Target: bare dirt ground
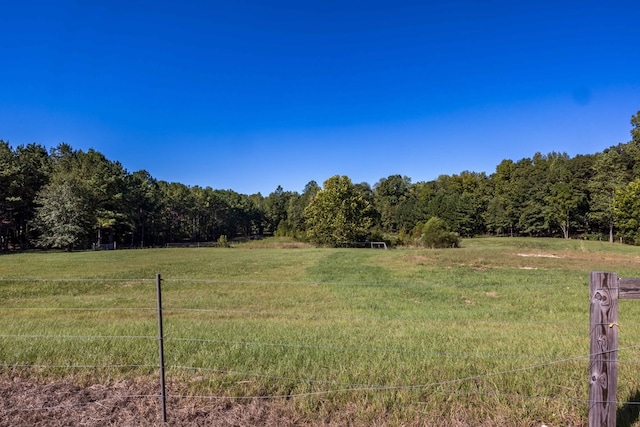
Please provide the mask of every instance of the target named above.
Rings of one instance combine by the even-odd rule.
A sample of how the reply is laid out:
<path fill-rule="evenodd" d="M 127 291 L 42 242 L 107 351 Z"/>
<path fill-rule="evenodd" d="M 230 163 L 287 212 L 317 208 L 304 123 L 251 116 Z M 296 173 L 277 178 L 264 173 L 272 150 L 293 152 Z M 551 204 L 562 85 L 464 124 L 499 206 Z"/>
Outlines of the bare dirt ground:
<path fill-rule="evenodd" d="M 342 408 L 334 412 L 309 419 L 296 414 L 295 408 L 286 401 L 254 400 L 240 403 L 235 401 L 192 398 L 167 398 L 167 422 L 163 423 L 157 382 L 147 378 L 126 380 L 106 385 L 97 384 L 81 385 L 65 380 L 49 382 L 39 382 L 29 378 L 0 376 L 0 427 L 39 426 L 54 427 L 75 426 L 243 426 L 364 427 L 398 426 L 409 427 L 450 427 L 481 426 L 485 427 L 512 426 L 539 427 L 545 423 L 509 420 L 494 415 L 479 421 L 463 408 L 438 416 L 428 416 L 408 421 L 390 420 L 383 414 L 364 420 L 353 420 L 355 406 Z M 559 425 L 582 427 L 582 423 L 567 420 Z M 169 384 L 167 394 L 171 393 Z"/>
<path fill-rule="evenodd" d="M 0 377 L 0 427 L 45 426 L 49 427 L 72 426 L 349 426 L 364 425 L 352 422 L 349 418 L 349 410 L 321 419 L 311 420 L 300 418 L 287 403 L 259 400 L 240 403 L 236 402 L 193 398 L 185 399 L 168 397 L 167 402 L 167 423 L 162 422 L 161 407 L 157 383 L 148 379 L 140 380 L 124 380 L 107 386 L 98 384 L 84 386 L 65 381 L 42 383 L 23 377 Z M 381 426 L 388 424 L 381 419 L 367 425 Z"/>
<path fill-rule="evenodd" d="M 149 381 L 127 380 L 105 386 L 98 384 L 83 386 L 64 381 L 60 381 L 44 384 L 28 379 L 16 377 L 0 379 L 0 426 L 53 426 L 161 426 L 248 426 L 252 425 L 275 426 L 311 425 L 304 420 L 297 419 L 282 405 L 254 401 L 242 404 L 237 403 L 194 399 L 167 399 L 167 423 L 162 423 L 161 404 L 158 395 L 158 385 Z M 329 421 L 326 425 L 339 425 Z"/>

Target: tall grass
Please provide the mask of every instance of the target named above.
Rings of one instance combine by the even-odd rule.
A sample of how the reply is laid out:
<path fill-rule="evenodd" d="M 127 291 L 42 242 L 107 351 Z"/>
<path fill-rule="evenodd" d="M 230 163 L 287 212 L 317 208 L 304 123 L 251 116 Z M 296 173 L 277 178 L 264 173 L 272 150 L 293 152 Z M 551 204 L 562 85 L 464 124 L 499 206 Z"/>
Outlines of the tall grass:
<path fill-rule="evenodd" d="M 290 248 L 274 249 L 263 243 L 258 247 L 167 249 L 72 253 L 38 253 L 5 255 L 0 258 L 0 369 L 48 378 L 67 376 L 103 381 L 151 374 L 157 370 L 155 273 L 162 273 L 167 374 L 179 394 L 241 398 L 283 396 L 303 417 L 316 418 L 347 408 L 362 422 L 382 416 L 391 424 L 444 419 L 512 425 L 580 425 L 586 423 L 589 326 L 589 270 L 616 271 L 623 277 L 640 277 L 640 248 L 596 242 L 543 239 L 485 239 L 463 240 L 461 249 L 433 250 L 388 250 Z M 636 396 L 640 385 L 638 341 L 640 302 L 620 301 L 620 401 Z"/>

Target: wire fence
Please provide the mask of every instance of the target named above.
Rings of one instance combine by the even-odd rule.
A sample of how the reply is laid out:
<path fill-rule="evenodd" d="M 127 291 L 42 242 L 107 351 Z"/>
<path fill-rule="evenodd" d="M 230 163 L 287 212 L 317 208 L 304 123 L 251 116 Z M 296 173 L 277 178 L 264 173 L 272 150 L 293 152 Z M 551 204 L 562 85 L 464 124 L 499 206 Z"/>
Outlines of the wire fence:
<path fill-rule="evenodd" d="M 477 328 L 487 326 L 499 329 L 514 324 L 532 328 L 572 328 L 587 344 L 589 323 L 586 310 L 584 320 L 562 321 L 539 319 L 494 319 L 389 315 L 359 315 L 339 313 L 313 313 L 291 310 L 249 309 L 181 306 L 184 302 L 167 299 L 164 307 L 141 306 L 121 306 L 117 304 L 139 304 L 137 300 L 115 299 L 112 306 L 99 306 L 100 292 L 96 300 L 82 301 L 82 295 L 72 295 L 73 306 L 64 301 L 53 307 L 48 299 L 41 300 L 34 294 L 8 300 L 0 308 L 0 313 L 16 318 L 27 318 L 23 325 L 24 330 L 0 331 L 0 337 L 4 343 L 49 341 L 54 348 L 56 342 L 73 343 L 89 341 L 97 347 L 94 355 L 101 362 L 91 363 L 80 359 L 69 364 L 49 362 L 46 354 L 36 356 L 30 348 L 14 355 L 5 349 L 0 352 L 6 359 L 0 361 L 0 372 L 25 371 L 85 371 L 151 372 L 165 369 L 178 378 L 191 375 L 211 374 L 222 377 L 238 377 L 260 379 L 275 383 L 273 390 L 290 389 L 280 393 L 230 393 L 164 392 L 162 384 L 157 393 L 122 394 L 116 399 L 183 399 L 244 401 L 310 398 L 349 393 L 428 392 L 434 394 L 489 397 L 500 399 L 535 400 L 569 402 L 587 406 L 588 395 L 531 394 L 524 391 L 496 391 L 492 378 L 518 374 L 570 364 L 585 372 L 591 355 L 524 354 L 520 352 L 444 351 L 436 349 L 383 345 L 361 346 L 259 340 L 216 338 L 200 336 L 199 325 L 206 321 L 198 316 L 212 316 L 214 321 L 255 318 L 261 321 L 276 319 L 280 322 L 314 320 L 342 321 L 348 324 L 362 321 L 393 328 L 396 323 L 459 325 Z M 467 368 L 463 374 L 446 379 L 413 383 L 372 382 L 310 377 L 304 370 L 291 376 L 256 370 L 237 369 L 233 366 L 222 367 L 184 364 L 180 357 L 189 354 L 191 344 L 205 346 L 208 355 L 231 348 L 254 349 L 264 353 L 271 349 L 283 349 L 297 353 L 308 351 L 325 352 L 339 358 L 339 353 L 359 354 L 423 356 L 433 358 L 487 360 L 486 371 L 468 374 L 472 369 Z M 98 330 L 109 330 L 108 319 L 118 315 L 118 321 L 135 315 L 136 326 L 147 331 L 139 334 L 39 333 L 31 332 L 40 328 L 46 331 L 50 323 L 63 322 L 56 313 L 63 314 L 73 324 L 73 317 L 92 312 L 107 321 Z M 265 282 L 255 281 L 172 279 L 164 282 L 164 288 L 187 284 L 285 286 L 345 286 L 341 283 L 291 282 Z M 0 279 L 0 283 L 87 284 L 130 284 L 149 287 L 154 279 L 88 279 L 20 279 Z M 145 342 L 144 346 L 131 345 L 143 363 L 107 363 L 112 346 L 97 344 L 100 342 Z M 106 396 L 88 402 L 65 404 L 44 404 L 6 409 L 5 413 L 44 411 L 104 404 L 116 398 Z M 640 363 L 636 350 L 640 349 L 640 343 L 622 346 L 618 350 L 623 356 L 627 350 L 633 357 L 619 360 L 623 364 Z M 157 350 L 151 351 L 159 341 L 170 355 L 169 363 L 164 363 L 162 348 L 159 363 Z M 355 283 L 346 286 L 359 287 L 376 286 L 423 286 L 409 283 L 384 285 Z M 466 389 L 455 385 L 487 382 L 492 386 Z M 640 405 L 640 400 L 619 400 L 616 405 Z M 162 328 L 163 319 L 170 333 L 156 335 L 155 326 Z M 532 289 L 552 287 L 513 284 L 513 288 Z M 185 330 L 179 329 L 182 320 L 189 324 Z M 629 321 L 621 327 L 640 326 Z M 66 330 L 64 325 L 55 325 L 58 331 Z M 121 354 L 113 357 L 127 360 L 127 356 Z M 513 366 L 503 369 L 489 369 L 489 367 Z M 160 316 L 160 323 L 156 325 L 156 315 Z M 145 296 L 153 295 L 146 290 Z"/>

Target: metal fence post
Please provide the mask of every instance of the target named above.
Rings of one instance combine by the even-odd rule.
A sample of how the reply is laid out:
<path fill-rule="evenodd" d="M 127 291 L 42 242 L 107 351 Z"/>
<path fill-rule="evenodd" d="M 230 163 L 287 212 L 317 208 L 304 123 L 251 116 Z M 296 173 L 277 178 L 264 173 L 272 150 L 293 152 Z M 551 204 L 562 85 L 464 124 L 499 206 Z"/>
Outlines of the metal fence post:
<path fill-rule="evenodd" d="M 158 329 L 159 356 L 160 360 L 160 375 L 161 397 L 162 419 L 164 424 L 167 422 L 166 408 L 165 373 L 164 358 L 163 335 L 162 307 L 161 290 L 161 275 L 157 273 L 156 278 L 157 295 Z"/>

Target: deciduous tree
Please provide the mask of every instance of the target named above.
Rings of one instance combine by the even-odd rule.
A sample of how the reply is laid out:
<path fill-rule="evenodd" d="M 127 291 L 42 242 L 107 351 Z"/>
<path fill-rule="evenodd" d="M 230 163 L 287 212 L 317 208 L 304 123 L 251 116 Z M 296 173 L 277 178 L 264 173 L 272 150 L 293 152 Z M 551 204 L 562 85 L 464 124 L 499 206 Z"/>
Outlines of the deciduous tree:
<path fill-rule="evenodd" d="M 588 183 L 588 187 L 590 197 L 589 204 L 589 217 L 596 227 L 606 227 L 609 238 L 609 242 L 613 243 L 614 239 L 615 209 L 615 202 L 616 190 L 623 188 L 625 184 L 626 169 L 622 161 L 619 150 L 614 149 L 608 149 L 603 152 L 595 156 L 593 164 L 593 174 Z"/>
<path fill-rule="evenodd" d="M 621 233 L 628 242 L 637 244 L 640 243 L 640 177 L 630 183 L 626 186 L 617 190 L 615 197 L 615 221 Z"/>
<path fill-rule="evenodd" d="M 411 181 L 409 177 L 398 175 L 392 175 L 388 177 L 380 179 L 375 185 L 373 189 L 374 201 L 374 205 L 380 216 L 380 220 L 382 229 L 389 232 L 397 232 L 402 226 L 404 209 L 410 196 Z"/>
<path fill-rule="evenodd" d="M 340 176 L 336 175 L 324 181 L 323 188 L 311 200 L 304 212 L 305 222 L 307 229 L 307 236 L 310 241 L 321 244 L 335 244 L 345 242 L 351 242 L 364 240 L 368 237 L 372 223 L 371 216 L 371 205 L 362 195 L 347 176 Z"/>
<path fill-rule="evenodd" d="M 35 200 L 38 205 L 36 212 L 36 223 L 41 233 L 38 244 L 43 247 L 63 248 L 70 251 L 80 243 L 86 243 L 88 238 L 88 230 L 92 229 L 93 219 L 89 204 L 83 196 L 81 187 L 75 182 L 68 180 L 49 184 L 42 189 Z"/>

